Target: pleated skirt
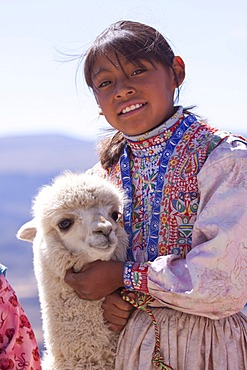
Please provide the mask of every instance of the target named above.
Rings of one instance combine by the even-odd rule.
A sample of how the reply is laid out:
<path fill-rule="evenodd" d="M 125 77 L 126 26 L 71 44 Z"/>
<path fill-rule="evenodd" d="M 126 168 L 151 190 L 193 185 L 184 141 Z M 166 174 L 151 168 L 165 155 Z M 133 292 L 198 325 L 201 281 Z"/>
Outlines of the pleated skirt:
<path fill-rule="evenodd" d="M 187 314 L 167 308 L 153 308 L 152 311 L 155 317 L 159 329 L 160 347 L 160 351 L 165 363 L 175 370 L 247 370 L 247 317 L 241 313 L 239 313 L 223 319 L 215 320 L 199 316 Z M 152 363 L 152 356 L 155 349 L 155 331 L 153 323 L 149 315 L 144 311 L 139 309 L 134 312 L 128 323 L 121 333 L 119 339 L 116 362 L 116 370 L 155 370 L 160 369 Z"/>

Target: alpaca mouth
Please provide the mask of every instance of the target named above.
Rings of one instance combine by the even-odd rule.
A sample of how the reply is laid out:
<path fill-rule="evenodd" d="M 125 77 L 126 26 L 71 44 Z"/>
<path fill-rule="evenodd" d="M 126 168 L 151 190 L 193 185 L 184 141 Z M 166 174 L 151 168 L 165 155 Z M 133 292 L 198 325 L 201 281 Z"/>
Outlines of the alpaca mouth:
<path fill-rule="evenodd" d="M 111 243 L 107 242 L 103 243 L 101 242 L 99 243 L 93 243 L 93 244 L 91 243 L 89 244 L 90 248 L 105 250 L 114 248 L 116 245 L 115 243 Z"/>
<path fill-rule="evenodd" d="M 117 238 L 115 234 L 116 233 L 111 232 L 111 233 L 107 235 L 99 234 L 97 236 L 91 237 L 88 241 L 90 248 L 94 248 L 103 250 L 107 250 L 115 248 L 117 244 Z"/>

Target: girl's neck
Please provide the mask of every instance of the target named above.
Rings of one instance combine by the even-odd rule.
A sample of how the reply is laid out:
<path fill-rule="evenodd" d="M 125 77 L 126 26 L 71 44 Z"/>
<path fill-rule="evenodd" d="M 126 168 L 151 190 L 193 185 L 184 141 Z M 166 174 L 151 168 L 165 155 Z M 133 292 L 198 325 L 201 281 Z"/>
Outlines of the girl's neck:
<path fill-rule="evenodd" d="M 132 141 L 142 141 L 149 138 L 157 135 L 167 129 L 173 126 L 181 117 L 183 113 L 183 107 L 181 106 L 176 106 L 175 109 L 175 113 L 166 121 L 162 123 L 153 129 L 145 133 L 139 135 L 131 136 L 124 135 L 125 138 Z"/>

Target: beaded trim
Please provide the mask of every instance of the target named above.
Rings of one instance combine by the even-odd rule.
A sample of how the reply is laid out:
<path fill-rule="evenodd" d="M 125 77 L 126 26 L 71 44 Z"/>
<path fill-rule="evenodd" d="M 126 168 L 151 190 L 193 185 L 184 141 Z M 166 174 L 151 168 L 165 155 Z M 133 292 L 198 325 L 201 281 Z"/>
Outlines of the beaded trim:
<path fill-rule="evenodd" d="M 147 282 L 147 275 L 148 267 L 150 263 L 148 262 L 139 263 L 131 262 L 130 261 L 125 263 L 124 268 L 123 275 L 124 285 L 127 290 L 138 290 L 143 292 L 148 293 Z"/>

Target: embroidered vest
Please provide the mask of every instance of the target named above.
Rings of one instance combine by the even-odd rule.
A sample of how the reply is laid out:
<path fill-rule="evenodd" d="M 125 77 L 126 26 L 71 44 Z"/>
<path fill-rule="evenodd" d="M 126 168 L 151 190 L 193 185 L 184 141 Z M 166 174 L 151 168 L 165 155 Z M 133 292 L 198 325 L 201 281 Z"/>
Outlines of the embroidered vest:
<path fill-rule="evenodd" d="M 155 248 L 147 242 L 143 233 L 143 224 L 146 224 L 146 228 L 151 229 L 150 220 L 147 221 L 139 211 L 141 202 L 143 202 L 135 191 L 133 191 L 132 208 L 132 234 L 133 242 L 128 251 L 128 259 L 137 262 L 152 261 L 160 255 L 175 254 L 184 257 L 191 250 L 193 225 L 196 219 L 200 196 L 198 187 L 197 176 L 208 156 L 212 151 L 228 134 L 213 128 L 205 124 L 195 120 L 185 131 L 176 145 L 169 159 L 162 188 L 162 195 L 161 199 L 157 225 L 158 229 L 158 242 Z M 121 188 L 123 187 L 123 183 L 121 175 L 120 162 L 108 171 L 109 179 Z M 130 171 L 132 182 L 134 182 L 133 177 L 135 173 L 134 155 L 130 151 L 129 158 L 132 163 Z"/>

